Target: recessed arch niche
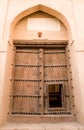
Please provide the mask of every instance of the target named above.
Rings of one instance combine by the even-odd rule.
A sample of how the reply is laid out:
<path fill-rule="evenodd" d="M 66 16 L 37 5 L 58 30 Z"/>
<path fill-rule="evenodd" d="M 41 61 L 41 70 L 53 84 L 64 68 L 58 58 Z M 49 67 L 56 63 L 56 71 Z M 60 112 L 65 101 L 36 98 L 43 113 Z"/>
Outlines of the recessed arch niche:
<path fill-rule="evenodd" d="M 61 21 L 64 25 L 66 29 L 67 33 L 67 38 L 69 42 L 70 43 L 73 39 L 70 27 L 70 25 L 66 17 L 61 13 L 60 12 L 49 7 L 44 5 L 39 4 L 23 11 L 16 16 L 13 20 L 10 27 L 10 34 L 9 39 L 12 40 L 13 40 L 13 34 L 16 24 L 18 24 L 19 21 L 22 21 L 20 20 L 36 12 L 40 11 L 52 16 L 53 17 L 55 17 Z"/>
<path fill-rule="evenodd" d="M 59 120 L 70 121 L 74 121 L 75 119 L 74 114 L 71 107 L 71 100 L 69 97 L 71 96 L 71 92 L 69 92 L 69 90 L 71 91 L 70 81 L 70 77 L 68 76 L 67 67 L 68 65 L 66 60 L 67 48 L 69 38 L 69 34 L 71 38 L 70 27 L 68 23 L 68 22 L 64 16 L 58 12 L 45 6 L 41 5 L 36 6 L 24 11 L 17 16 L 12 23 L 11 28 L 10 40 L 11 38 L 13 42 L 14 53 L 13 51 L 13 61 L 12 66 L 14 63 L 13 69 L 12 80 L 14 84 L 13 87 L 11 85 L 12 90 L 12 94 L 10 90 L 10 92 L 11 102 L 8 114 L 9 114 L 8 119 L 11 122 L 16 122 L 18 119 L 18 122 L 38 122 L 40 119 L 40 122 L 49 122 L 51 119 L 51 122 L 55 122 Z M 60 119 L 57 115 L 60 113 L 61 117 Z M 40 38 L 38 34 L 39 33 L 41 34 Z M 53 103 L 57 101 L 57 104 Z M 54 119 L 52 116 L 50 115 L 54 115 Z M 36 116 L 34 120 L 33 116 Z M 60 102 L 59 104 L 59 100 L 60 98 Z M 49 115 L 47 116 L 44 115 Z"/>
<path fill-rule="evenodd" d="M 42 11 L 38 11 L 25 17 L 20 20 L 16 25 L 13 32 L 13 39 L 16 40 L 16 39 L 21 40 L 30 40 L 37 39 L 41 40 L 39 39 L 56 40 L 68 40 L 68 36 L 66 27 L 65 26 L 59 19 L 48 14 Z M 38 34 L 40 31 L 42 34 L 39 38 Z"/>

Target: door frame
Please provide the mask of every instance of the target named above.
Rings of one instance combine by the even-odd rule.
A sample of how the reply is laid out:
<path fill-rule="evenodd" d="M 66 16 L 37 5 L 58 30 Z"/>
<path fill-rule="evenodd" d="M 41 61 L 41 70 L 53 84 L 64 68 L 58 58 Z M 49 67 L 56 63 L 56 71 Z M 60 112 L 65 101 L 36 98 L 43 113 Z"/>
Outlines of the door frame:
<path fill-rule="evenodd" d="M 25 119 L 23 115 L 13 115 L 10 113 L 11 111 L 10 112 L 11 108 L 9 104 L 9 108 L 10 107 L 8 114 L 8 121 L 11 122 L 22 122 L 20 121 L 27 122 L 45 122 L 43 121 L 47 122 L 51 121 L 52 122 L 57 122 L 58 120 L 63 121 L 61 120 L 66 121 L 73 121 L 77 119 L 74 116 L 74 111 L 72 107 L 71 106 L 70 109 L 70 113 L 69 111 L 61 112 L 64 110 L 60 110 L 60 112 L 57 111 L 57 113 L 55 113 L 55 115 L 51 116 L 53 115 L 34 115 L 36 116 L 32 115 L 27 115 L 26 114 Z M 42 47 L 46 48 L 45 47 L 51 48 L 58 47 L 66 47 L 67 49 L 67 53 L 68 51 L 68 41 L 66 40 L 59 40 L 61 41 L 57 40 L 59 41 L 55 40 L 40 40 L 36 39 L 38 40 L 13 40 L 13 56 L 12 65 L 15 63 L 13 62 L 15 57 L 15 48 L 20 46 L 21 48 L 21 46 L 24 47 L 22 46 L 26 47 L 26 46 L 30 48 Z M 70 84 L 71 80 L 70 77 L 69 72 L 68 73 L 69 89 L 71 94 L 72 94 L 71 85 L 70 86 L 71 82 Z M 11 74 L 12 78 L 9 80 L 12 81 L 11 86 L 12 86 L 14 81 L 13 80 L 14 76 L 13 78 L 13 73 L 14 69 L 12 69 L 12 76 Z M 71 103 L 73 103 L 71 96 L 73 95 L 70 95 L 70 107 L 71 105 Z M 9 97 L 11 98 L 11 90 L 10 93 Z M 67 62 L 68 67 L 69 66 L 69 62 Z M 32 118 L 34 118 L 35 116 L 36 120 Z M 61 116 L 58 116 L 56 115 L 60 115 Z M 71 70 L 67 70 L 69 71 L 70 71 Z M 68 55 L 67 56 L 68 58 Z"/>

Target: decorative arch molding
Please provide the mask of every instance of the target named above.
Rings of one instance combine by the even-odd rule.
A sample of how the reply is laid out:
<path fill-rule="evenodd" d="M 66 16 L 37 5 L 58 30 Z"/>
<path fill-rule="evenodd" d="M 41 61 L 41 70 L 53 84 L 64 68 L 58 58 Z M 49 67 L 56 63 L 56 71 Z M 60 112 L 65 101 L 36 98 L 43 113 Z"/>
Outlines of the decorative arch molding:
<path fill-rule="evenodd" d="M 31 7 L 28 9 L 23 11 L 15 17 L 13 21 L 12 22 L 10 29 L 10 32 L 13 32 L 13 30 L 16 24 L 23 18 L 29 15 L 38 11 L 42 11 L 51 15 L 58 18 L 59 20 L 63 22 L 63 23 L 67 29 L 68 34 L 68 38 L 69 37 L 71 38 L 68 40 L 72 41 L 72 35 L 69 22 L 68 21 L 66 17 L 61 13 L 56 10 L 53 9 L 47 6 L 41 5 L 43 4 L 38 4 L 38 5 Z"/>
<path fill-rule="evenodd" d="M 56 69 L 55 67 L 57 67 L 59 69 L 60 67 L 64 67 L 64 72 L 66 72 L 66 74 L 68 74 L 66 71 L 67 71 L 66 66 L 69 65 L 65 63 L 63 59 L 67 59 L 66 56 L 66 52 L 68 52 L 67 42 L 66 40 L 65 43 L 61 41 L 56 41 L 52 40 L 50 44 L 48 40 L 45 40 L 47 41 L 42 43 L 42 39 L 37 45 L 37 41 L 31 41 L 31 43 L 25 40 L 23 42 L 22 40 L 18 42 L 18 40 L 14 41 L 12 42 L 14 42 L 12 47 L 9 47 L 10 54 L 7 55 L 10 55 L 13 50 L 13 52 L 11 58 L 17 56 L 18 61 L 20 60 L 20 57 L 25 60 L 26 59 L 26 56 L 29 60 L 31 56 L 31 64 L 28 60 L 28 64 L 24 61 L 20 63 L 18 62 L 14 61 L 13 60 L 12 66 L 13 64 L 15 65 L 14 67 L 17 67 L 19 63 L 19 67 L 27 67 L 27 70 L 24 72 L 27 72 L 28 68 L 29 67 L 35 67 L 36 69 L 36 70 L 35 71 L 39 73 L 41 77 L 41 82 L 39 86 L 37 86 L 40 94 L 41 96 L 38 103 L 38 104 L 35 105 L 39 108 L 35 107 L 35 110 L 31 108 L 31 110 L 29 109 L 27 113 L 22 113 L 23 115 L 26 114 L 32 114 L 31 111 L 32 110 L 34 111 L 33 114 L 37 114 L 35 113 L 42 115 L 44 119 L 44 114 L 53 114 L 60 114 L 54 112 L 56 111 L 60 112 L 61 111 L 65 111 L 63 114 L 71 115 L 75 115 L 74 114 L 70 105 L 71 105 L 69 102 L 69 98 L 68 99 L 62 96 L 64 92 L 65 91 L 65 95 L 69 97 L 68 93 L 69 92 L 68 87 L 66 87 L 64 89 L 64 83 L 65 83 L 65 87 L 68 84 L 68 86 L 70 87 L 70 82 L 69 85 L 68 83 L 68 79 L 70 81 L 70 77 L 66 76 L 61 78 L 57 77 L 56 81 L 54 77 L 50 79 L 50 77 L 48 77 L 48 80 L 43 80 L 44 76 L 44 71 L 46 70 L 43 68 L 47 66 L 43 63 L 46 63 L 48 68 L 51 69 L 48 67 L 54 67 L 53 76 Z M 72 38 L 72 34 L 70 29 L 70 25 L 68 21 L 64 15 L 57 11 L 49 7 L 42 5 L 39 4 L 21 12 L 21 13 L 16 16 L 12 22 L 10 29 L 10 33 L 12 34 L 14 32 L 15 26 L 20 20 L 29 15 L 38 11 L 42 11 L 43 12 L 51 15 L 57 18 L 61 21 L 62 21 L 65 26 L 67 30 L 68 35 L 71 39 L 68 38 L 69 43 Z M 60 100 L 60 104 L 56 103 L 58 104 L 58 106 L 55 105 L 53 108 L 52 104 L 54 103 L 50 103 L 50 101 L 49 96 L 48 97 L 46 101 L 46 99 L 43 99 L 47 97 L 46 96 L 44 97 L 43 92 L 44 91 L 47 91 L 47 95 L 48 95 L 50 91 L 51 93 L 54 92 L 50 90 L 53 89 L 52 90 L 56 88 L 57 86 L 58 88 L 60 97 L 62 97 L 64 98 Z M 62 60 L 61 60 L 62 62 L 60 66 L 59 63 L 60 62 L 56 62 L 48 63 L 46 59 L 47 59 L 47 57 L 45 58 L 45 62 L 43 62 L 43 58 L 46 53 L 49 57 L 50 53 L 52 59 L 52 54 L 55 54 L 54 58 L 55 57 L 56 59 L 58 52 L 60 55 L 60 60 L 62 56 L 63 57 Z M 13 118 L 12 114 L 22 114 L 19 112 L 19 108 L 16 112 L 16 110 L 17 107 L 13 109 L 12 108 L 8 108 L 9 112 L 8 113 L 8 118 L 9 122 L 15 120 L 20 120 L 20 118 L 17 119 L 17 116 Z M 29 76 L 27 82 L 39 82 L 39 75 L 35 73 L 36 74 L 31 73 L 32 72 L 32 68 L 30 70 L 31 76 L 30 74 L 30 76 L 33 77 L 32 80 L 31 81 Z M 14 82 L 18 81 L 18 79 L 23 82 L 27 78 L 23 79 L 23 80 L 19 79 L 19 74 L 15 74 L 18 75 L 18 76 L 15 77 L 11 76 L 15 79 Z M 25 59 L 23 56 L 22 58 L 24 51 L 23 53 L 23 48 L 24 50 L 26 46 L 28 50 L 30 52 L 25 51 L 27 55 L 26 55 Z M 67 120 L 72 121 L 76 120 L 74 116 L 68 118 L 68 115 L 66 119 L 65 117 L 65 121 Z M 44 82 L 45 82 L 49 82 L 47 87 L 45 83 L 46 89 L 44 90 L 43 87 Z M 28 97 L 32 97 L 37 99 L 34 101 L 37 101 L 38 96 L 37 96 L 32 95 Z M 23 93 L 23 95 L 19 95 L 19 92 L 18 94 L 19 96 L 15 95 L 17 96 L 15 97 L 25 97 Z M 39 66 L 36 63 L 36 62 L 40 64 L 39 65 L 41 65 L 41 69 L 37 69 Z M 25 115 L 23 119 L 23 120 L 27 121 L 28 121 L 30 117 L 28 117 L 28 120 L 26 120 Z M 9 58 L 9 67 L 8 71 L 10 68 L 11 62 Z M 33 80 L 35 78 L 34 75 L 38 75 L 36 80 Z M 13 40 L 12 37 L 12 35 L 10 35 L 10 39 Z M 17 69 L 13 68 L 15 72 L 16 73 L 17 73 L 16 70 Z M 33 62 L 34 57 L 36 58 L 34 63 Z M 19 49 L 21 53 L 18 55 Z M 13 103 L 17 103 L 13 100 L 13 101 L 11 100 Z M 54 119 L 56 118 L 52 118 L 52 121 L 56 120 Z M 34 56 L 33 57 L 30 53 L 34 54 Z M 11 94 L 10 98 L 11 97 L 15 96 Z M 33 117 L 32 115 L 32 118 L 29 120 L 32 121 Z M 10 82 L 10 86 L 9 90 L 11 88 L 11 84 Z M 55 84 L 52 84 L 52 81 L 54 83 L 55 81 Z M 37 117 L 37 121 L 39 118 L 40 117 Z M 38 60 L 40 59 L 40 56 L 42 60 Z M 18 103 L 14 105 L 17 106 Z M 67 88 L 67 91 L 64 90 Z M 14 92 L 16 93 L 12 93 L 15 94 L 18 92 Z M 50 113 L 49 112 L 52 110 L 52 112 Z M 40 89 L 39 87 L 40 85 L 41 87 Z M 32 93 L 28 93 L 29 95 Z M 44 102 L 46 102 L 46 106 L 45 104 Z M 48 121 L 47 119 L 46 117 L 46 121 Z M 29 46 L 31 49 L 28 48 Z M 63 73 L 63 72 L 59 71 L 62 72 L 59 74 Z M 51 83 L 49 86 L 50 81 Z M 38 44 L 40 43 L 41 41 L 41 44 Z M 29 58 L 28 58 L 27 56 L 29 56 Z M 59 75 L 58 72 L 57 75 Z M 16 84 L 15 88 L 17 86 Z M 41 122 L 43 120 L 42 118 Z M 22 43 L 25 42 L 27 43 Z M 42 112 L 45 111 L 44 113 Z M 57 121 L 57 116 L 56 119 Z M 38 40 L 37 38 L 36 40 Z M 58 44 L 56 43 L 58 42 Z M 48 49 L 49 47 L 49 51 Z M 21 54 L 22 52 L 22 56 Z M 36 64 L 34 65 L 32 64 Z M 11 73 L 10 71 L 9 73 Z M 47 75 L 49 75 L 48 73 Z M 57 106 L 58 108 L 56 108 Z M 63 113 L 61 112 L 61 114 Z M 39 52 L 41 53 L 38 53 Z M 27 64 L 29 65 L 26 65 Z M 23 76 L 23 73 L 22 74 Z M 30 87 L 30 84 L 29 85 Z M 51 89 L 50 88 L 51 86 Z"/>

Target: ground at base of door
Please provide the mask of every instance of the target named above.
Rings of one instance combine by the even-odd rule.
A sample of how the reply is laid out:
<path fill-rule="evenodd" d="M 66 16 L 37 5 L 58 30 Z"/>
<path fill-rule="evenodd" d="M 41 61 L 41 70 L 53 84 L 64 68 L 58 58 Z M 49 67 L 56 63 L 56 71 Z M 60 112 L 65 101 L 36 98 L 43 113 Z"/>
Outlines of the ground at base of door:
<path fill-rule="evenodd" d="M 32 124 L 34 123 L 29 124 L 25 124 L 15 123 L 9 123 L 1 127 L 0 126 L 0 130 L 84 130 L 84 127 L 79 124 L 75 122 L 67 122 L 69 123 L 65 122 L 63 123 L 40 123 Z"/>

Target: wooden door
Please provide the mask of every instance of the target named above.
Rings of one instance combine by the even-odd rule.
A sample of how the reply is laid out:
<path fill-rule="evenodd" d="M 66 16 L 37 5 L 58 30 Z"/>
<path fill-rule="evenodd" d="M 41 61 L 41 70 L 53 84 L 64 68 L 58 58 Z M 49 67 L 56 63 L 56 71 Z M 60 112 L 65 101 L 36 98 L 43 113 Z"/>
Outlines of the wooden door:
<path fill-rule="evenodd" d="M 39 74 L 38 70 L 39 66 L 38 57 L 38 49 L 31 49 L 25 48 L 27 49 L 21 48 L 20 49 L 16 49 L 15 64 L 14 77 L 13 94 L 12 109 L 12 113 L 23 114 L 27 113 L 25 114 L 38 113 L 39 111 L 39 104 L 38 106 L 39 100 L 39 89 L 38 91 L 39 83 Z"/>
<path fill-rule="evenodd" d="M 11 113 L 14 114 L 28 114 L 26 115 L 37 114 L 43 115 L 46 114 L 56 114 L 57 111 L 65 111 L 69 110 L 69 100 L 70 99 L 66 98 L 69 93 L 68 92 L 68 86 L 67 67 L 66 61 L 65 48 L 63 47 L 57 47 L 53 48 L 39 47 L 34 48 L 26 47 L 16 47 L 15 59 L 14 76 L 13 90 L 12 97 Z"/>
<path fill-rule="evenodd" d="M 69 106 L 68 102 L 69 104 L 69 98 L 67 98 L 69 94 L 68 88 L 69 90 L 68 82 L 67 65 L 66 59 L 66 55 L 65 48 L 61 47 L 56 47 L 58 48 L 50 49 L 44 49 L 44 91 L 45 99 L 44 97 L 45 108 L 44 112 L 48 114 L 53 113 L 53 114 L 57 112 L 58 111 L 69 111 L 70 106 Z"/>

